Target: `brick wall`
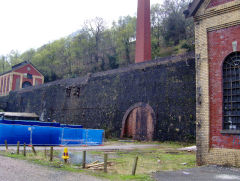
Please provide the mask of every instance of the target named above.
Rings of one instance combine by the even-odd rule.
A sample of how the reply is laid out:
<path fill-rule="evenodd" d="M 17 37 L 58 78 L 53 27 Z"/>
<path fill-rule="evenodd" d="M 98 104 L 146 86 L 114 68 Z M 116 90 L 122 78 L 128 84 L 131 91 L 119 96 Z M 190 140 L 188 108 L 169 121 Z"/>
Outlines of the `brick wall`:
<path fill-rule="evenodd" d="M 14 72 L 17 72 L 22 74 L 27 73 L 37 76 L 42 77 L 42 76 L 32 65 L 28 64 L 24 66 L 15 70 Z"/>
<path fill-rule="evenodd" d="M 222 90 L 223 85 L 222 76 L 222 66 L 223 62 L 227 56 L 233 52 L 233 47 L 231 43 L 237 40 L 240 44 L 240 25 L 236 25 L 228 28 L 224 28 L 220 30 L 213 31 L 208 33 L 208 43 L 209 67 L 210 95 L 210 148 L 233 148 L 240 149 L 240 141 L 239 136 L 235 135 L 231 135 L 221 134 L 221 130 L 223 130 L 222 126 L 223 122 L 223 94 Z M 240 51 L 240 46 L 238 46 L 238 51 Z"/>
<path fill-rule="evenodd" d="M 230 2 L 235 0 L 211 0 L 211 1 L 208 6 L 207 8 L 211 8 L 225 3 Z"/>
<path fill-rule="evenodd" d="M 221 81 L 220 77 L 221 71 L 219 63 L 209 58 L 216 56 L 222 56 L 217 60 L 222 62 L 231 50 L 220 49 L 222 45 L 231 48 L 230 43 L 232 34 L 225 35 L 223 39 L 220 40 L 216 38 L 221 38 L 218 35 L 238 26 L 240 23 L 240 1 L 231 1 L 214 7 L 214 11 L 207 8 L 210 1 L 204 1 L 204 2 L 194 17 L 195 25 L 195 30 L 196 74 L 196 97 L 197 101 L 196 108 L 196 121 L 197 119 L 196 127 L 197 131 L 196 138 L 198 150 L 197 153 L 197 161 L 199 165 L 206 164 L 235 165 L 240 166 L 240 150 L 231 148 L 232 145 L 223 144 L 227 148 L 221 148 L 226 136 L 222 135 L 217 140 L 213 139 L 213 133 L 219 136 L 219 131 L 221 128 L 222 119 L 218 116 L 222 114 L 221 104 L 219 105 L 222 96 L 220 88 Z M 210 131 L 215 124 L 217 133 Z M 219 109 L 216 114 L 211 113 L 212 109 L 214 110 Z M 211 51 L 211 47 L 216 51 Z M 215 70 L 215 74 L 211 72 Z M 216 92 L 212 91 L 216 88 Z M 214 121 L 216 117 L 218 120 Z M 216 45 L 218 49 L 214 47 Z M 210 117 L 213 121 L 212 123 Z"/>

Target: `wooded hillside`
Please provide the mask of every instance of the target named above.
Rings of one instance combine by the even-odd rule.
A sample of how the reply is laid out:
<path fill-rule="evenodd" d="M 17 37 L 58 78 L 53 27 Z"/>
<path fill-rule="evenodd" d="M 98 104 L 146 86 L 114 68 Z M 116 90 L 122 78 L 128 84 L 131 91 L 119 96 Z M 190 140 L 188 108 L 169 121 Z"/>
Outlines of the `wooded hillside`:
<path fill-rule="evenodd" d="M 91 72 L 95 72 L 118 68 L 129 64 L 134 63 L 135 47 L 136 21 L 136 17 L 127 16 L 125 17 L 120 17 L 117 22 L 113 22 L 109 29 L 102 18 L 98 17 L 94 19 L 85 21 L 84 26 L 82 27 L 76 32 L 68 36 L 47 44 L 37 49 L 31 49 L 21 54 L 17 51 L 12 51 L 7 55 L 0 57 L 0 73 L 10 70 L 11 66 L 23 61 L 30 61 L 45 75 L 45 82 L 53 81 L 58 79 L 81 76 Z M 192 19 L 185 19 L 183 12 L 187 7 L 189 1 L 179 0 L 165 0 L 163 4 L 154 4 L 151 8 L 151 20 L 152 42 L 152 57 L 155 58 L 171 55 L 180 54 L 194 49 L 194 32 Z"/>

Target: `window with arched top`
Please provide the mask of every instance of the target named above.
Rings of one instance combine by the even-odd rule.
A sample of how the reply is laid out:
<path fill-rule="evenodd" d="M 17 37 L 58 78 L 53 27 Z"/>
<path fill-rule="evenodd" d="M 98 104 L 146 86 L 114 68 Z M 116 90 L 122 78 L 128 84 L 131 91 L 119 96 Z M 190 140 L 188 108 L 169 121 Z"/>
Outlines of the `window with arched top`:
<path fill-rule="evenodd" d="M 24 88 L 32 86 L 32 84 L 30 82 L 26 81 L 22 83 L 22 88 Z"/>
<path fill-rule="evenodd" d="M 223 129 L 226 130 L 240 130 L 240 52 L 235 52 L 231 54 L 225 59 L 225 60 L 223 64 Z"/>

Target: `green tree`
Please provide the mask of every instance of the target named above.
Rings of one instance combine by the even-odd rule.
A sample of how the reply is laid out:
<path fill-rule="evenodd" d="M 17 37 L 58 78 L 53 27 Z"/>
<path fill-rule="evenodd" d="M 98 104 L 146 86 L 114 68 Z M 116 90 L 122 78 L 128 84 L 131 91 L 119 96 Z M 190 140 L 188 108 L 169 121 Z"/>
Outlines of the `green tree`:
<path fill-rule="evenodd" d="M 32 60 L 34 55 L 35 55 L 35 50 L 33 49 L 31 49 L 26 51 L 20 55 L 20 59 L 24 61 L 31 61 Z"/>
<path fill-rule="evenodd" d="M 151 8 L 151 35 L 152 53 L 152 57 L 159 57 L 160 55 L 160 47 L 162 46 L 163 42 L 163 34 L 162 36 L 163 28 L 163 19 L 165 18 L 165 14 L 161 5 L 162 4 L 153 4 Z"/>
<path fill-rule="evenodd" d="M 113 25 L 112 30 L 114 33 L 114 40 L 116 44 L 116 51 L 118 59 L 120 64 L 124 65 L 129 64 L 134 62 L 135 45 L 136 29 L 136 17 L 127 16 L 125 17 L 120 17 L 117 23 L 114 22 Z"/>
<path fill-rule="evenodd" d="M 187 29 L 189 29 L 188 26 L 190 26 L 190 23 L 188 23 L 189 19 L 185 19 L 183 12 L 187 7 L 187 6 L 189 3 L 189 1 L 179 0 L 165 0 L 162 6 L 163 14 L 164 12 L 164 17 L 162 22 L 163 30 L 162 35 L 163 33 L 163 37 L 167 43 L 171 45 L 171 44 L 176 45 L 180 42 L 180 40 L 186 39 L 188 35 Z M 192 34 L 189 36 L 193 36 Z"/>
<path fill-rule="evenodd" d="M 11 67 L 7 60 L 7 57 L 5 56 L 0 56 L 0 74 L 5 73 L 3 72 L 9 71 Z"/>
<path fill-rule="evenodd" d="M 105 70 L 118 68 L 129 64 L 134 63 L 135 51 L 136 23 L 136 17 L 127 16 L 121 17 L 117 21 L 113 23 L 111 28 L 107 28 L 103 19 L 98 17 L 94 19 L 86 21 L 81 29 L 67 37 L 51 42 L 35 50 L 31 49 L 21 54 L 17 51 L 12 51 L 6 56 L 0 56 L 0 72 L 4 72 L 11 69 L 9 68 L 14 65 L 23 61 L 30 61 L 43 73 L 46 82 L 53 81 L 59 79 L 85 75 L 90 72 L 92 73 Z M 192 19 L 185 19 L 182 12 L 186 9 L 189 1 L 179 0 L 165 0 L 163 4 L 154 4 L 151 9 L 152 57 L 162 57 L 161 50 L 166 47 L 170 47 L 173 49 L 178 46 L 189 51 L 194 49 L 192 43 L 194 41 L 193 26 Z M 170 51 L 170 54 L 174 53 Z"/>

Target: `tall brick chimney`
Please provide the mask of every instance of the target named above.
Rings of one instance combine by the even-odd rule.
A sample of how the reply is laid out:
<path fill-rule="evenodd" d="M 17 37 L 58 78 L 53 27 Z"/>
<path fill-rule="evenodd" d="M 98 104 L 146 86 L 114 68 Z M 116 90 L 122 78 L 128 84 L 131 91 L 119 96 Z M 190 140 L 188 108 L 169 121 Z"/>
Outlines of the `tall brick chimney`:
<path fill-rule="evenodd" d="M 146 61 L 151 60 L 151 34 L 150 15 L 150 0 L 138 0 L 138 5 L 137 20 L 136 39 L 136 46 L 135 59 L 135 63 L 143 62 Z"/>

